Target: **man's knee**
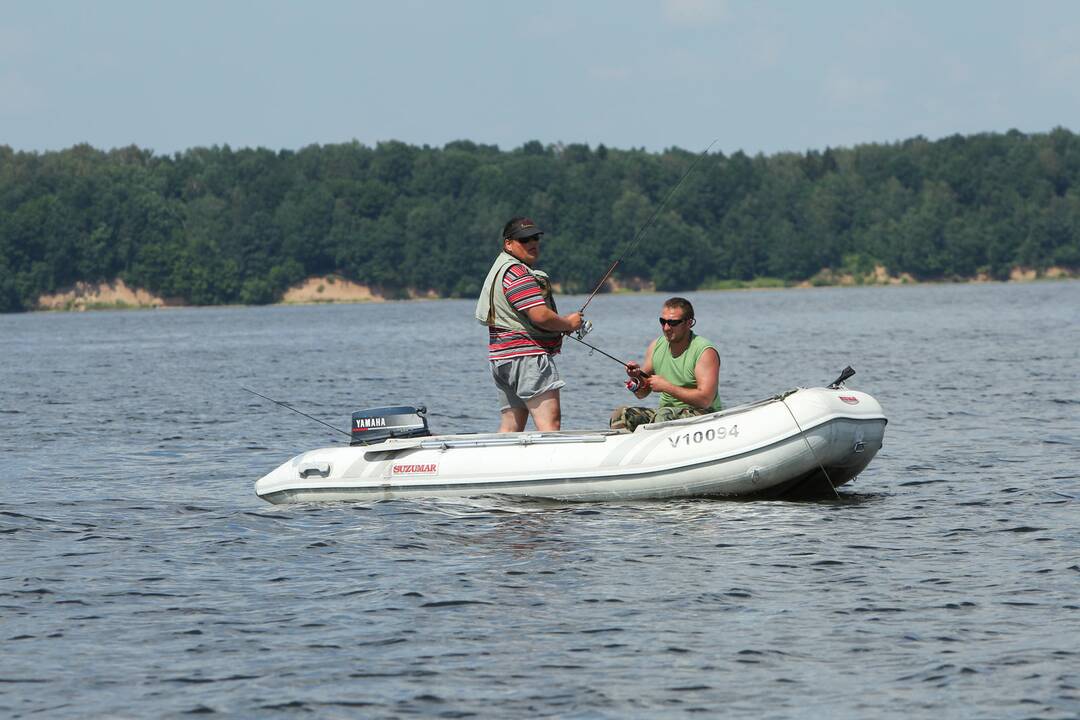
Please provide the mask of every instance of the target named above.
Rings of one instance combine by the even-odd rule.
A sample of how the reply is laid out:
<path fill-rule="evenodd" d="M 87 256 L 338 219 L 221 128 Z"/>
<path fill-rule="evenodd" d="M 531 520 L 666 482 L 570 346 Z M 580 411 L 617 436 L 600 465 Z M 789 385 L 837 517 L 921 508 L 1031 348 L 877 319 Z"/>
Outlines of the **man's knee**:
<path fill-rule="evenodd" d="M 609 419 L 609 427 L 612 429 L 625 429 L 626 427 L 624 413 L 628 406 L 619 406 L 614 409 Z"/>

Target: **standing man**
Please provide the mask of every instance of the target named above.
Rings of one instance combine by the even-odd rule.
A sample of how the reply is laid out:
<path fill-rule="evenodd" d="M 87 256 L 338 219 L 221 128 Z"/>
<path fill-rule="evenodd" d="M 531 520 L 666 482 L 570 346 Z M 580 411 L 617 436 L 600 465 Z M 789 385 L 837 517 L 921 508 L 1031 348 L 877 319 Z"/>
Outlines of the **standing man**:
<path fill-rule="evenodd" d="M 628 384 L 638 399 L 643 399 L 654 391 L 661 393 L 658 410 L 642 407 L 621 406 L 612 413 L 610 425 L 614 429 L 626 428 L 632 432 L 638 425 L 706 414 L 722 410 L 722 405 L 718 395 L 718 380 L 720 365 L 718 352 L 712 342 L 692 332 L 692 328 L 696 323 L 692 304 L 684 298 L 674 296 L 664 303 L 659 319 L 663 334 L 648 345 L 643 367 L 632 361 L 626 364 L 628 377 L 632 378 Z"/>
<path fill-rule="evenodd" d="M 561 428 L 560 388 L 564 386 L 553 358 L 561 349 L 563 335 L 581 328 L 582 320 L 579 311 L 563 316 L 558 314 L 547 274 L 533 268 L 539 257 L 542 232 L 530 218 L 514 217 L 503 227 L 502 250 L 492 265 L 484 282 L 475 312 L 477 320 L 489 328 L 489 359 L 492 373 L 501 402 L 500 432 L 521 432 L 531 416 L 538 431 L 555 431 Z"/>

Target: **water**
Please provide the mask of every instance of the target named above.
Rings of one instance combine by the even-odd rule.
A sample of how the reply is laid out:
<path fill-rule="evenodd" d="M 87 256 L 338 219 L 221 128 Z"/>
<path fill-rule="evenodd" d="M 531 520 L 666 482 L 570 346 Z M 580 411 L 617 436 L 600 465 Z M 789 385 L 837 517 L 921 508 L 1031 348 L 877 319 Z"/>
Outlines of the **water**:
<path fill-rule="evenodd" d="M 0 316 L 0 643 L 0 716 L 171 717 L 213 712 L 252 717 L 467 717 L 668 718 L 695 715 L 756 718 L 839 717 L 1074 718 L 1080 716 L 1080 399 L 1080 282 L 1053 283 L 706 293 L 693 295 L 703 333 L 722 348 L 722 399 L 730 406 L 793 387 L 828 383 L 849 363 L 859 372 L 849 384 L 877 396 L 890 419 L 883 451 L 839 500 L 801 503 L 694 501 L 572 505 L 499 499 L 271 507 L 253 496 L 253 480 L 293 454 L 342 439 L 335 432 L 243 392 L 242 385 L 283 400 L 344 429 L 355 407 L 425 402 L 437 432 L 476 431 L 496 427 L 496 401 L 484 364 L 484 337 L 467 301 Z M 614 362 L 574 345 L 564 352 L 564 428 L 597 427 L 627 395 Z M 637 360 L 656 330 L 660 296 L 599 297 L 590 308 L 594 343 L 617 357 Z"/>

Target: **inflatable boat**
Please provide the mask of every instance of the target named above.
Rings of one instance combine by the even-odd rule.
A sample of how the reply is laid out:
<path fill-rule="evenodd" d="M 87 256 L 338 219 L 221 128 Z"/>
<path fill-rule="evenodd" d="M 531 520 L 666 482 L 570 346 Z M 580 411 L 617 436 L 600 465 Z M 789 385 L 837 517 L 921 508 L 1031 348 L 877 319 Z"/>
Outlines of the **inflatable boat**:
<path fill-rule="evenodd" d="M 310 450 L 289 460 L 255 482 L 257 496 L 274 504 L 321 501 L 366 501 L 403 498 L 471 496 L 498 494 L 569 501 L 596 501 L 688 497 L 784 497 L 825 493 L 830 495 L 865 469 L 882 445 L 887 420 L 879 403 L 868 394 L 844 388 L 840 379 L 830 387 L 799 389 L 713 414 L 638 426 L 633 432 L 614 430 L 431 435 L 423 408 L 400 406 L 356 412 L 352 421 L 353 445 Z"/>

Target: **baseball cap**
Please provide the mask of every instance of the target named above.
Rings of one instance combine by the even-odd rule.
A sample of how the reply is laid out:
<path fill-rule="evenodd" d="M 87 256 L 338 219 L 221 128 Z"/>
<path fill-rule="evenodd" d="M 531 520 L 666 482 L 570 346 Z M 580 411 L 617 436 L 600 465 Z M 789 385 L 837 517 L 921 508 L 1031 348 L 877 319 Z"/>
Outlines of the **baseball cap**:
<path fill-rule="evenodd" d="M 538 235 L 542 235 L 543 231 L 538 227 L 534 221 L 526 217 L 522 217 L 513 219 L 504 230 L 504 239 L 520 240 Z"/>

